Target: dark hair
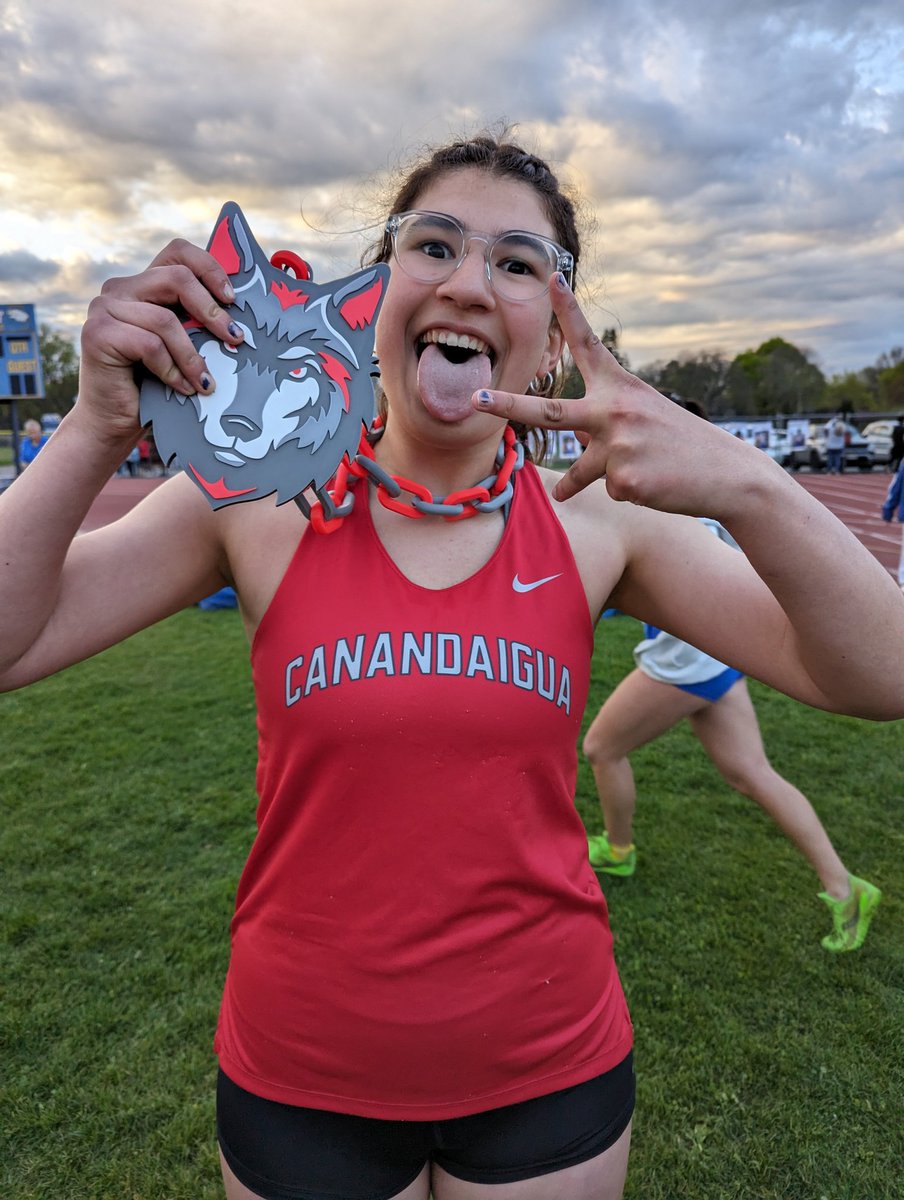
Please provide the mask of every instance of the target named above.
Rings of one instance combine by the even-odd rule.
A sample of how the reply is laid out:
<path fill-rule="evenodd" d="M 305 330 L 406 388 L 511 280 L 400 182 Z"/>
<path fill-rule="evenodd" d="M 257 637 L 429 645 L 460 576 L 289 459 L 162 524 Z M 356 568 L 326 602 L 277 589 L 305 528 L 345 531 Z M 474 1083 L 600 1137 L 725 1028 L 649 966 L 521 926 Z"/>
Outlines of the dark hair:
<path fill-rule="evenodd" d="M 509 132 L 505 130 L 497 136 L 487 132 L 430 150 L 405 175 L 388 210 L 387 216 L 416 208 L 420 197 L 434 181 L 451 172 L 466 169 L 479 169 L 497 177 L 514 179 L 533 188 L 538 195 L 558 243 L 573 256 L 576 273 L 580 255 L 580 243 L 574 205 L 547 163 L 506 138 Z M 546 447 L 546 432 L 512 422 L 518 437 L 538 460 L 543 458 Z M 381 240 L 370 247 L 362 257 L 362 265 L 389 261 L 392 253 L 391 236 L 384 231 Z M 560 360 L 554 375 L 536 388 L 536 394 L 550 396 L 558 393 L 565 372 Z"/>
<path fill-rule="evenodd" d="M 457 141 L 435 149 L 408 171 L 389 208 L 388 216 L 416 208 L 419 197 L 437 179 L 450 172 L 463 169 L 481 169 L 497 177 L 511 178 L 531 186 L 538 193 L 559 244 L 573 255 L 576 269 L 580 256 L 580 244 L 573 202 L 560 187 L 559 181 L 546 162 L 517 145 L 484 133 L 467 140 Z M 384 232 L 381 241 L 366 252 L 366 263 L 387 262 L 391 255 L 391 237 Z"/>

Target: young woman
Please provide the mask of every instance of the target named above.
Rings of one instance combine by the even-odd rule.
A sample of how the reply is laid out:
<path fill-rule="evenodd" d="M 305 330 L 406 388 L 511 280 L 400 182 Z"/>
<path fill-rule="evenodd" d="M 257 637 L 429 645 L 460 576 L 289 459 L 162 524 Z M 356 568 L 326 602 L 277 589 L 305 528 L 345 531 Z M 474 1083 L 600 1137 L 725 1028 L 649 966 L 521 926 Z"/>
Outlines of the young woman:
<path fill-rule="evenodd" d="M 186 476 L 173 477 L 115 525 L 75 538 L 89 504 L 140 435 L 133 367 L 139 361 L 183 394 L 213 390 L 207 367 L 172 311 L 177 304 L 229 345 L 242 337 L 222 305 L 233 297 L 225 271 L 204 251 L 177 240 L 138 276 L 110 281 L 92 303 L 83 333 L 80 400 L 36 462 L 3 496 L 0 517 L 0 685 L 15 689 L 86 657 L 226 585 L 235 586 L 248 630 L 259 715 L 259 831 L 238 889 L 231 958 L 215 1046 L 219 1054 L 218 1131 L 229 1200 L 332 1197 L 474 1200 L 487 1196 L 613 1198 L 623 1194 L 633 1100 L 630 1024 L 614 967 L 606 910 L 573 801 L 577 733 L 586 697 L 594 620 L 608 604 L 673 631 L 808 704 L 883 720 L 904 714 L 904 610 L 897 587 L 840 523 L 764 455 L 685 413 L 620 368 L 599 343 L 577 305 L 568 277 L 580 254 L 572 209 L 545 163 L 517 148 L 479 137 L 438 150 L 401 187 L 376 256 L 392 267 L 376 333 L 387 419 L 373 452 L 380 467 L 443 498 L 506 470 L 515 476 L 511 504 L 477 509 L 472 519 L 412 518 L 362 483 L 353 512 L 328 536 L 308 526 L 297 506 L 264 500 L 213 511 Z M 587 450 L 565 477 L 497 455 L 507 424 L 583 430 Z M 567 342 L 587 384 L 586 397 L 566 403 L 544 396 Z M 686 514 L 718 517 L 747 555 L 730 552 Z M 30 550 L 35 522 L 46 532 L 39 561 Z"/>

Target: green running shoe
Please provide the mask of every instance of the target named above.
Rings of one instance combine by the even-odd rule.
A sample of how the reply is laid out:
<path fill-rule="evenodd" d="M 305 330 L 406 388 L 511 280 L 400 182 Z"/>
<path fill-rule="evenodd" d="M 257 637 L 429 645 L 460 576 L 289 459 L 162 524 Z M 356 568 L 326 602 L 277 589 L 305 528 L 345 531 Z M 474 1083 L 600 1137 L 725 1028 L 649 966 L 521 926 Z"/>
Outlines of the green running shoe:
<path fill-rule="evenodd" d="M 865 940 L 873 916 L 883 896 L 879 888 L 864 880 L 849 874 L 851 893 L 845 900 L 838 901 L 823 891 L 817 895 L 826 902 L 832 916 L 833 930 L 820 942 L 825 949 L 834 952 L 845 952 L 859 949 Z"/>
<path fill-rule="evenodd" d="M 589 858 L 591 865 L 596 873 L 602 872 L 614 876 L 632 876 L 636 866 L 636 849 L 633 843 L 629 848 L 626 854 L 621 855 L 613 850 L 606 833 L 588 836 Z"/>

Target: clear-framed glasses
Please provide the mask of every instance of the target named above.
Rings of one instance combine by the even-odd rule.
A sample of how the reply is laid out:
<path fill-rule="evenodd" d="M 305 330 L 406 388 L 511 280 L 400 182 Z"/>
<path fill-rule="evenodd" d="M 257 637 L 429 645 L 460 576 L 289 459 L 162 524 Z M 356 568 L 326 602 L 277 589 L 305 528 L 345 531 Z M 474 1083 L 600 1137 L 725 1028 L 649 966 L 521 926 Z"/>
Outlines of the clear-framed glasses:
<path fill-rule="evenodd" d="M 410 277 L 421 282 L 437 284 L 448 279 L 463 262 L 473 241 L 483 241 L 486 276 L 497 294 L 507 300 L 524 301 L 535 299 L 545 293 L 551 276 L 560 270 L 572 286 L 574 259 L 570 253 L 554 242 L 540 235 L 520 230 L 507 231 L 495 237 L 465 231 L 457 220 L 449 215 L 427 211 L 414 210 L 389 217 L 384 228 L 391 238 L 394 256 L 401 269 Z"/>

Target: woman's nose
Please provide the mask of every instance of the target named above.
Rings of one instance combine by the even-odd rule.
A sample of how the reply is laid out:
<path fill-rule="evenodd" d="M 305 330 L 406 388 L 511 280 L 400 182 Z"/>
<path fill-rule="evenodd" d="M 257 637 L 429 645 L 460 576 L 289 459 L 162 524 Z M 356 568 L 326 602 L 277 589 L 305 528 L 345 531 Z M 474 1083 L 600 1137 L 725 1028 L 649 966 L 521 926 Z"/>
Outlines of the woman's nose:
<path fill-rule="evenodd" d="M 495 306 L 495 295 L 489 278 L 486 254 L 486 242 L 473 236 L 468 241 L 463 259 L 448 278 L 437 287 L 438 294 L 447 295 L 458 303 L 471 305 L 479 304 L 489 308 Z"/>

